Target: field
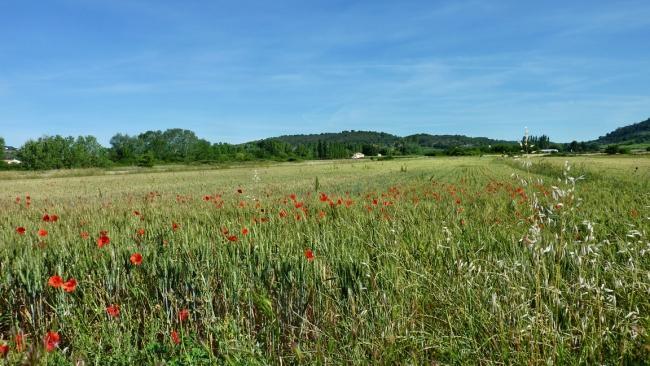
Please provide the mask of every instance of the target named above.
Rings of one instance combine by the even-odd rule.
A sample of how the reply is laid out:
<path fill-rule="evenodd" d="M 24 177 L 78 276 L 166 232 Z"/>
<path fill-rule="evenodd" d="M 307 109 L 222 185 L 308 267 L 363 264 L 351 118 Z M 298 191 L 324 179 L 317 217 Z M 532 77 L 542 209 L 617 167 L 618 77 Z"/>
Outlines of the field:
<path fill-rule="evenodd" d="M 409 159 L 388 161 L 340 161 L 234 167 L 226 169 L 151 172 L 146 170 L 0 174 L 0 354 L 8 363 L 125 365 L 160 364 L 642 364 L 650 362 L 650 157 L 613 157 L 508 159 L 495 157 Z"/>

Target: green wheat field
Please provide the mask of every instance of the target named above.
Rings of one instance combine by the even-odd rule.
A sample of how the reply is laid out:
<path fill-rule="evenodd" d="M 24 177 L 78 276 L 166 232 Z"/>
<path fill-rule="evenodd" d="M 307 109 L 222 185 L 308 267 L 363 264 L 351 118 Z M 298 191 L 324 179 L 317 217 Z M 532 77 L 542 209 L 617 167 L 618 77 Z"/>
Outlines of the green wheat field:
<path fill-rule="evenodd" d="M 339 161 L 235 166 L 210 169 L 167 167 L 154 169 L 92 170 L 0 173 L 0 350 L 6 364 L 94 365 L 323 364 L 648 364 L 650 360 L 650 157 L 620 157 L 540 158 L 517 159 L 494 157 L 400 159 L 384 161 Z"/>

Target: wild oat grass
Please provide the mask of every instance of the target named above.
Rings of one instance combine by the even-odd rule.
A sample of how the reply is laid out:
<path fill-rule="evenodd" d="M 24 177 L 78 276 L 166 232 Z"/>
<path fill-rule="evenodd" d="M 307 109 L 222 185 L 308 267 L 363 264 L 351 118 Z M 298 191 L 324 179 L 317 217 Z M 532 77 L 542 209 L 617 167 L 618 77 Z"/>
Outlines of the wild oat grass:
<path fill-rule="evenodd" d="M 230 168 L 232 169 L 123 174 L 59 172 L 57 177 L 11 175 L 0 182 L 0 346 L 7 344 L 6 363 L 91 364 L 496 364 L 616 364 L 649 363 L 650 247 L 648 236 L 650 213 L 650 159 L 603 158 L 564 165 L 564 160 L 533 159 L 530 164 L 497 158 L 448 158 L 371 162 L 343 162 Z M 56 275 L 78 281 L 73 292 L 47 285 L 49 278 Z M 43 222 L 43 215 L 58 215 L 58 221 Z M 111 242 L 98 247 L 101 231 Z M 136 253 L 143 257 L 140 265 L 131 258 Z M 47 230 L 47 236 L 38 236 L 39 229 Z"/>

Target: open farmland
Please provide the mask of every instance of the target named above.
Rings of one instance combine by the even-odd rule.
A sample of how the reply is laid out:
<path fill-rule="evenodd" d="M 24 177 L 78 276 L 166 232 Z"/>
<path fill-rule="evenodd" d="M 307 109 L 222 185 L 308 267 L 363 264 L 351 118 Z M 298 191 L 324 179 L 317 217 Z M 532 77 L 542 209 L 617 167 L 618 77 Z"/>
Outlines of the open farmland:
<path fill-rule="evenodd" d="M 166 361 L 170 364 L 402 364 L 551 363 L 562 364 L 614 364 L 650 361 L 650 158 L 638 157 L 540 158 L 518 160 L 490 157 L 321 162 L 208 170 L 125 174 L 97 171 L 95 175 L 46 177 L 47 173 L 7 174 L 0 182 L 0 340 L 9 364 L 28 360 L 53 364 L 148 364 Z"/>

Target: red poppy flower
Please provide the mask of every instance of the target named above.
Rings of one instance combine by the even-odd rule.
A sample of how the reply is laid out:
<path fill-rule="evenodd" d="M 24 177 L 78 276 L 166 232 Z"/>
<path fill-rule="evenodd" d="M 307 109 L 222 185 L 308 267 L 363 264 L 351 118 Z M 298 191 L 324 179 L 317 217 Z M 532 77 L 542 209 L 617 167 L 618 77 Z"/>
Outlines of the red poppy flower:
<path fill-rule="evenodd" d="M 138 210 L 134 210 L 133 213 L 135 216 L 140 216 L 141 214 Z"/>
<path fill-rule="evenodd" d="M 174 222 L 172 222 L 172 229 L 173 231 L 177 231 L 180 227 L 180 225 L 178 223 Z"/>
<path fill-rule="evenodd" d="M 81 232 L 80 235 L 82 239 L 88 239 L 90 235 L 88 234 L 90 233 L 83 231 L 85 232 Z"/>
<path fill-rule="evenodd" d="M 236 242 L 238 239 L 236 235 L 229 235 L 231 236 L 227 236 L 228 241 L 232 242 Z"/>
<path fill-rule="evenodd" d="M 141 228 L 137 229 L 137 234 L 140 236 L 144 236 L 145 232 L 145 229 L 144 228 Z"/>
<path fill-rule="evenodd" d="M 50 222 L 50 216 L 47 214 L 46 214 L 42 217 L 42 221 L 45 222 Z"/>
<path fill-rule="evenodd" d="M 237 193 L 242 194 L 243 192 L 243 191 L 240 187 L 238 190 L 237 188 Z"/>
<path fill-rule="evenodd" d="M 101 248 L 106 245 L 110 243 L 110 238 L 106 235 L 101 235 L 97 240 L 97 244 L 99 248 Z"/>
<path fill-rule="evenodd" d="M 296 194 L 290 194 L 290 199 L 294 201 L 296 200 Z"/>
<path fill-rule="evenodd" d="M 113 305 L 107 307 L 106 310 L 106 311 L 108 315 L 114 318 L 118 317 L 120 313 L 120 309 L 119 305 L 115 304 L 111 304 Z"/>
<path fill-rule="evenodd" d="M 133 265 L 140 265 L 142 262 L 142 255 L 139 253 L 135 253 L 130 256 L 130 260 Z"/>
<path fill-rule="evenodd" d="M 181 342 L 179 334 L 174 330 L 173 329 L 170 333 L 170 336 L 173 343 L 178 345 Z"/>
<path fill-rule="evenodd" d="M 179 311 L 178 317 L 181 322 L 182 322 L 186 321 L 189 317 L 189 310 L 187 309 L 183 309 Z"/>
<path fill-rule="evenodd" d="M 56 214 L 50 216 L 50 222 L 57 222 L 59 218 L 58 215 L 54 215 Z"/>
<path fill-rule="evenodd" d="M 58 347 L 60 341 L 60 337 L 58 333 L 50 331 L 51 332 L 48 332 L 44 338 L 44 344 L 48 352 L 52 352 L 54 349 Z"/>
<path fill-rule="evenodd" d="M 26 231 L 26 229 L 25 228 L 21 226 L 16 228 L 16 232 L 20 235 L 24 235 Z"/>
<path fill-rule="evenodd" d="M 242 235 L 246 236 L 249 232 L 250 231 L 246 228 L 242 228 L 243 229 L 241 231 Z"/>
<path fill-rule="evenodd" d="M 209 201 L 213 198 L 209 195 L 205 195 L 203 198 L 204 201 Z"/>
<path fill-rule="evenodd" d="M 320 200 L 321 202 L 325 202 L 329 199 L 327 194 L 323 193 L 321 193 L 320 196 Z"/>
<path fill-rule="evenodd" d="M 74 278 L 70 279 L 64 283 L 61 286 L 64 291 L 69 293 L 74 291 L 75 290 L 77 285 L 77 282 Z"/>
<path fill-rule="evenodd" d="M 307 260 L 310 262 L 314 260 L 314 255 L 312 250 L 310 249 L 306 249 L 304 252 L 304 254 Z"/>
<path fill-rule="evenodd" d="M 60 276 L 56 275 L 52 276 L 51 276 L 48 281 L 48 285 L 53 287 L 58 288 L 62 286 L 63 284 L 63 280 Z"/>
<path fill-rule="evenodd" d="M 9 350 L 9 346 L 5 343 L 1 344 L 0 345 L 0 357 L 6 357 L 7 354 Z"/>
<path fill-rule="evenodd" d="M 48 231 L 44 229 L 39 229 L 38 234 L 40 237 L 44 237 L 48 235 Z"/>
<path fill-rule="evenodd" d="M 22 352 L 25 348 L 24 340 L 24 336 L 21 331 L 15 336 L 15 345 L 16 349 L 18 352 Z"/>
<path fill-rule="evenodd" d="M 279 216 L 283 218 L 287 216 L 287 212 L 285 210 L 281 210 L 279 213 Z"/>

